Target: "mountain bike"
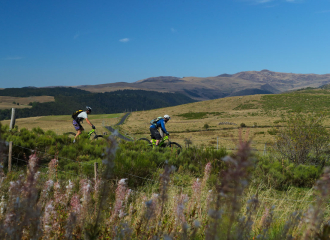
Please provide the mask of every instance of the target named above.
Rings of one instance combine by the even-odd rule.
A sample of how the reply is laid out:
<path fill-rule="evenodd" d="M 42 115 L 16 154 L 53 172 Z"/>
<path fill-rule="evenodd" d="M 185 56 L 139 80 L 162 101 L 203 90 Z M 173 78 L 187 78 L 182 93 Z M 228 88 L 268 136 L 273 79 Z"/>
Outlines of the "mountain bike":
<path fill-rule="evenodd" d="M 104 138 L 102 137 L 105 135 L 99 135 L 97 134 L 95 129 L 92 129 L 92 130 L 88 132 L 88 135 L 90 139 L 92 135 L 92 139 Z"/>
<path fill-rule="evenodd" d="M 178 154 L 180 153 L 182 149 L 181 145 L 175 142 L 170 141 L 169 136 L 167 135 L 164 137 L 163 137 L 159 143 L 158 147 L 161 148 L 171 148 L 172 150 Z M 141 141 L 145 142 L 148 146 L 155 148 L 156 146 L 156 140 L 154 139 L 151 140 L 151 143 L 149 139 L 145 138 L 141 138 L 136 141 Z"/>
<path fill-rule="evenodd" d="M 87 133 L 88 138 L 92 140 L 98 139 L 99 138 L 103 138 L 104 136 L 105 135 L 101 135 L 97 134 L 95 129 L 93 129 Z M 73 132 L 66 132 L 68 133 L 64 133 L 64 135 L 70 135 L 74 136 L 77 134 Z"/>

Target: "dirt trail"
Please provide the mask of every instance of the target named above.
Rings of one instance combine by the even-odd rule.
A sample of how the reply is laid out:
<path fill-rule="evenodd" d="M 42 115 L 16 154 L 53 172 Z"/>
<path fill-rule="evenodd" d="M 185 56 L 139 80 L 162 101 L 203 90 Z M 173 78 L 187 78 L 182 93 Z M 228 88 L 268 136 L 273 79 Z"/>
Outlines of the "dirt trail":
<path fill-rule="evenodd" d="M 126 113 L 119 122 L 120 123 L 115 124 L 118 125 L 122 125 L 130 114 L 131 113 Z M 133 141 L 133 140 L 123 135 L 118 132 L 117 135 L 120 138 L 126 141 Z M 116 131 L 113 127 L 109 126 L 105 126 L 105 128 L 109 130 L 112 134 L 113 133 Z"/>

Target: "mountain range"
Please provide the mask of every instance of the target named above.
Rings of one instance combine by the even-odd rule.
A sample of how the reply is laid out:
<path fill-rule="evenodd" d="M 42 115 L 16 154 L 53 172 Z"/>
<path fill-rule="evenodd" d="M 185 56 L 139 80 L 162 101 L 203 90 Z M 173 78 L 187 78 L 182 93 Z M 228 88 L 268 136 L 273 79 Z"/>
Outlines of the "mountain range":
<path fill-rule="evenodd" d="M 180 77 L 167 76 L 153 77 L 137 81 L 132 83 L 122 82 L 111 83 L 96 85 L 89 85 L 73 86 L 76 88 L 92 92 L 109 92 L 126 89 L 135 90 L 141 90 L 176 93 L 181 93 L 193 99 L 200 101 L 221 98 L 231 96 L 238 96 L 260 94 L 269 94 L 278 93 L 310 87 L 317 88 L 330 83 L 330 74 L 300 74 L 275 72 L 266 70 L 260 71 L 246 71 L 233 74 L 223 74 L 212 77 Z"/>

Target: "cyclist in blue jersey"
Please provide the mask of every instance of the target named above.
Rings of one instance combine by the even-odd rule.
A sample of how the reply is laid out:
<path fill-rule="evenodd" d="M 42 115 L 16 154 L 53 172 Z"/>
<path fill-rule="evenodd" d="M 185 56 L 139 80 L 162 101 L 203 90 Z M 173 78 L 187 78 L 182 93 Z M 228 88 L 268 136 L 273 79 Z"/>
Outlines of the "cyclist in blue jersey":
<path fill-rule="evenodd" d="M 164 133 L 168 135 L 169 135 L 165 127 L 165 123 L 166 123 L 170 120 L 170 116 L 168 115 L 164 115 L 164 117 L 159 119 L 158 121 L 153 124 L 151 124 L 150 128 L 151 138 L 156 140 L 156 144 L 154 145 L 158 146 L 160 141 L 163 137 L 163 135 Z"/>

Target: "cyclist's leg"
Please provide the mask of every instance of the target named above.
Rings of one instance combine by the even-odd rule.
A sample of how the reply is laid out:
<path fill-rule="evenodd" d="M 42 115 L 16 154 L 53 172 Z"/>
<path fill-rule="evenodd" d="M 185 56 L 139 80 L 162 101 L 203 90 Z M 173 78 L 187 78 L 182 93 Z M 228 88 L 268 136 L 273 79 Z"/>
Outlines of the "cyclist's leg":
<path fill-rule="evenodd" d="M 160 141 L 164 138 L 164 133 L 162 129 L 160 128 L 158 128 L 159 133 L 161 138 L 159 139 L 157 144 L 155 145 L 159 145 Z"/>
<path fill-rule="evenodd" d="M 154 145 L 158 146 L 161 139 L 161 136 L 158 130 L 154 128 L 150 128 L 150 131 L 152 139 L 155 139 L 156 140 L 156 144 Z"/>
<path fill-rule="evenodd" d="M 74 120 L 73 121 L 73 125 L 75 128 L 77 132 L 75 138 L 74 137 L 74 141 L 75 143 L 76 138 L 81 134 L 84 129 L 80 123 Z"/>

